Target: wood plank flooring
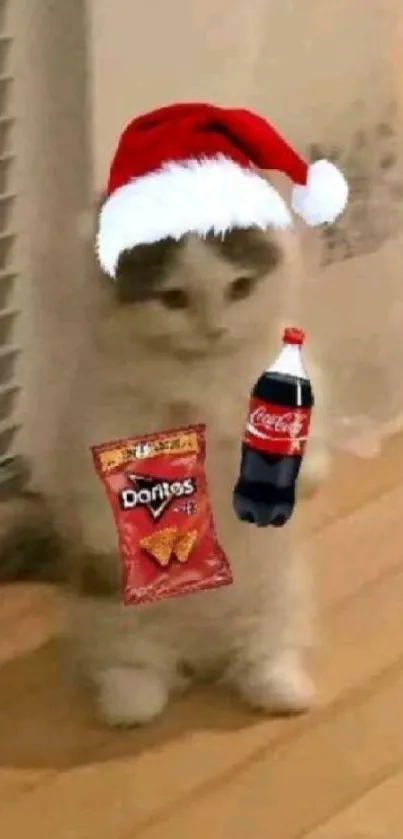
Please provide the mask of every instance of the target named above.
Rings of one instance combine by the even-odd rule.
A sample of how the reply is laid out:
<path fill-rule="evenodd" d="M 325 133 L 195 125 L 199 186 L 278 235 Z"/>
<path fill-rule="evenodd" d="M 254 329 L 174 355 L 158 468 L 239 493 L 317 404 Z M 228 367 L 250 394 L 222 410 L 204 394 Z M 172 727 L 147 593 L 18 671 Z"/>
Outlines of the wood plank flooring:
<path fill-rule="evenodd" d="M 89 701 L 76 690 L 64 657 L 60 631 L 64 613 L 58 593 L 40 585 L 0 588 L 0 835 L 12 839 L 43 839 L 48 835 L 55 839 L 197 839 L 207 833 L 214 839 L 398 839 L 403 836 L 403 617 L 403 435 L 389 439 L 379 459 L 364 461 L 340 454 L 330 484 L 299 518 L 302 538 L 313 557 L 321 606 L 319 647 L 312 656 L 320 687 L 317 709 L 303 718 L 288 720 L 266 719 L 252 715 L 226 694 L 203 688 L 183 698 L 155 725 L 139 731 L 116 733 L 106 730 L 94 719 Z"/>

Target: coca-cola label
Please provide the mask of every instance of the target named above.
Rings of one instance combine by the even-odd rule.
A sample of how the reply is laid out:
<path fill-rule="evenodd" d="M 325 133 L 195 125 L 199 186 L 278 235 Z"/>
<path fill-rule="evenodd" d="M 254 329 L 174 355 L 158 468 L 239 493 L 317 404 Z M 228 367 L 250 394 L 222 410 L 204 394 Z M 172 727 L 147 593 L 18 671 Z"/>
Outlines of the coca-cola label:
<path fill-rule="evenodd" d="M 309 429 L 311 414 L 311 409 L 303 407 L 290 408 L 265 402 L 255 398 L 251 398 L 249 408 L 249 412 L 244 435 L 244 443 L 253 449 L 269 454 L 302 456 L 305 450 Z"/>

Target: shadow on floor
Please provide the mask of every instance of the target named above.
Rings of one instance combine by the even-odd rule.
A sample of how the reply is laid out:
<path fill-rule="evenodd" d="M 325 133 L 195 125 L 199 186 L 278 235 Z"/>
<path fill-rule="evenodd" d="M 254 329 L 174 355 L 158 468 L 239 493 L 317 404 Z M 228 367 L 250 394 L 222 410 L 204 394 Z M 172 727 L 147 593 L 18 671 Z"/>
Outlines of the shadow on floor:
<path fill-rule="evenodd" d="M 192 737 L 196 731 L 236 731 L 247 726 L 261 724 L 261 719 L 242 707 L 235 698 L 215 688 L 202 687 L 173 703 L 162 719 L 144 728 L 128 731 L 110 731 L 96 720 L 92 699 L 80 690 L 69 672 L 63 670 L 62 645 L 60 639 L 54 639 L 36 650 L 6 663 L 0 670 L 0 767 L 19 768 L 64 769 L 134 755 L 163 746 L 164 742 Z"/>

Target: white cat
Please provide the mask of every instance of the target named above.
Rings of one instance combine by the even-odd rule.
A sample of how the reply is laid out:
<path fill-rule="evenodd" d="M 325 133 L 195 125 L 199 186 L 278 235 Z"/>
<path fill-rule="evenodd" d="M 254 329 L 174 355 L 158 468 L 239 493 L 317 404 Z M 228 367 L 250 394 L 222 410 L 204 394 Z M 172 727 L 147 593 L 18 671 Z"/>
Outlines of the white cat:
<path fill-rule="evenodd" d="M 230 499 L 239 464 L 241 439 L 249 392 L 258 375 L 273 359 L 279 347 L 282 289 L 288 271 L 297 271 L 298 245 L 292 234 L 266 234 L 249 230 L 232 232 L 223 239 L 187 237 L 178 245 L 170 241 L 138 248 L 121 256 L 116 279 L 100 286 L 94 334 L 71 395 L 72 414 L 64 438 L 65 494 L 56 501 L 69 557 L 74 639 L 81 663 L 96 689 L 100 713 L 109 724 L 126 726 L 148 722 L 162 712 L 172 694 L 183 687 L 191 675 L 219 679 L 235 689 L 252 706 L 271 712 L 298 712 L 308 707 L 315 691 L 304 668 L 303 651 L 307 641 L 308 607 L 303 562 L 292 544 L 294 527 L 260 529 L 237 522 Z M 116 531 L 103 487 L 93 468 L 89 445 L 139 433 L 176 427 L 200 421 L 207 425 L 207 474 L 219 539 L 232 565 L 234 585 L 141 607 L 123 607 L 120 596 L 120 562 L 116 550 Z M 329 457 L 325 437 L 323 387 L 308 359 L 316 400 L 310 440 L 299 483 L 300 498 L 311 494 L 328 473 Z"/>

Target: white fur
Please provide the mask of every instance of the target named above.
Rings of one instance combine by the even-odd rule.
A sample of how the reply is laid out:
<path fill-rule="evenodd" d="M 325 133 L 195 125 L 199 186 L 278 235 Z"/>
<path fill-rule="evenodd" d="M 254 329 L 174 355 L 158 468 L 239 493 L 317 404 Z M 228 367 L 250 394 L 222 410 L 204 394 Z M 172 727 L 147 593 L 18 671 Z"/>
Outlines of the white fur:
<path fill-rule="evenodd" d="M 310 226 L 316 226 L 326 223 L 331 223 L 343 212 L 346 207 L 348 199 L 348 184 L 342 173 L 331 162 L 324 160 L 318 160 L 309 167 L 306 185 L 295 185 L 292 192 L 292 209 L 298 215 Z"/>
<path fill-rule="evenodd" d="M 187 233 L 195 233 L 204 238 L 210 231 L 219 236 L 233 228 L 245 228 L 253 226 L 262 229 L 269 227 L 284 229 L 292 225 L 291 215 L 285 203 L 276 190 L 254 170 L 245 168 L 221 155 L 211 159 L 191 159 L 180 163 L 167 163 L 157 171 L 135 179 L 115 191 L 106 201 L 100 213 L 97 241 L 97 251 L 101 267 L 110 276 L 114 276 L 119 256 L 125 250 L 141 244 L 147 244 L 159 241 L 169 236 L 177 240 Z"/>
<path fill-rule="evenodd" d="M 300 553 L 293 548 L 293 522 L 280 530 L 255 528 L 238 522 L 232 511 L 231 495 L 239 464 L 240 442 L 250 388 L 257 375 L 273 359 L 278 346 L 279 301 L 285 272 L 296 268 L 286 262 L 291 248 L 290 234 L 280 234 L 286 260 L 283 268 L 267 278 L 248 300 L 228 305 L 224 295 L 237 271 L 222 261 L 198 237 L 191 238 L 167 286 L 186 288 L 193 303 L 189 312 L 164 310 L 157 302 L 116 308 L 106 303 L 101 309 L 95 337 L 71 399 L 75 414 L 66 426 L 74 431 L 71 439 L 65 438 L 66 453 L 61 461 L 68 470 L 65 479 L 69 497 L 61 499 L 67 526 L 76 534 L 77 548 L 116 554 L 116 531 L 103 487 L 94 471 L 87 447 L 93 443 L 197 421 L 207 423 L 207 474 L 219 538 L 230 560 L 234 576 L 233 586 L 140 607 L 123 607 L 119 602 L 73 597 L 73 628 L 81 660 L 97 687 L 100 712 L 110 724 L 127 725 L 146 722 L 162 712 L 171 694 L 185 685 L 180 666 L 185 663 L 195 674 L 210 675 L 235 688 L 246 701 L 267 711 L 299 711 L 309 705 L 314 690 L 304 670 L 302 652 L 309 639 L 307 580 Z M 323 389 L 308 359 L 307 366 L 314 382 L 317 403 L 312 431 L 300 481 L 300 497 L 311 494 L 325 476 L 328 466 L 326 442 L 323 436 Z"/>

